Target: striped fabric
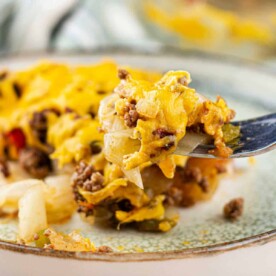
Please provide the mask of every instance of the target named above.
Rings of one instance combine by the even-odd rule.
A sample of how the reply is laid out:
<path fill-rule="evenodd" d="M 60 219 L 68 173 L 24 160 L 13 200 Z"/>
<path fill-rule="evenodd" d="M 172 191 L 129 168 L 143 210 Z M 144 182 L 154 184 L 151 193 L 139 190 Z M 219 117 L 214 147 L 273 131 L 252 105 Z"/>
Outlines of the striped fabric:
<path fill-rule="evenodd" d="M 47 49 L 58 50 L 90 50 L 97 47 L 115 45 L 134 46 L 137 48 L 148 49 L 149 42 L 153 49 L 167 42 L 168 36 L 161 38 L 157 35 L 156 30 L 150 29 L 144 19 L 139 18 L 139 5 L 141 0 L 0 0 L 0 53 L 11 52 L 39 51 Z M 268 59 L 263 60 L 268 66 L 276 70 L 276 55 Z M 170 40 L 171 44 L 175 44 L 177 47 L 178 41 Z M 238 54 L 240 57 L 244 54 Z M 246 58 L 255 58 L 250 56 Z"/>
<path fill-rule="evenodd" d="M 132 9 L 131 1 L 127 0 L 22 0 L 0 0 L 0 51 L 13 51 L 20 52 L 24 51 L 43 50 L 48 48 L 62 50 L 74 49 L 85 50 L 100 46 L 104 46 L 112 44 L 118 44 L 131 45 L 144 44 L 151 41 L 150 37 L 140 23 Z"/>

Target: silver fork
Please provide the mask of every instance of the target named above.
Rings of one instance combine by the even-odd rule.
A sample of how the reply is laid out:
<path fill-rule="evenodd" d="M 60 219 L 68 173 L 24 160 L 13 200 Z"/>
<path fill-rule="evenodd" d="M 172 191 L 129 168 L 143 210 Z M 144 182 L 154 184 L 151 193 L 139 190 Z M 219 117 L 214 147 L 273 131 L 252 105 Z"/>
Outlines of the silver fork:
<path fill-rule="evenodd" d="M 248 157 L 264 153 L 272 150 L 276 148 L 276 113 L 275 113 L 252 119 L 241 121 L 232 122 L 233 125 L 240 126 L 240 138 L 226 145 L 233 149 L 233 153 L 229 158 L 235 158 Z M 206 134 L 205 136 L 197 134 L 188 133 L 180 142 L 175 153 L 176 154 L 195 157 L 204 158 L 217 158 L 208 152 L 214 148 L 213 144 L 206 142 L 210 139 L 206 139 Z M 189 143 L 195 145 L 193 149 Z"/>

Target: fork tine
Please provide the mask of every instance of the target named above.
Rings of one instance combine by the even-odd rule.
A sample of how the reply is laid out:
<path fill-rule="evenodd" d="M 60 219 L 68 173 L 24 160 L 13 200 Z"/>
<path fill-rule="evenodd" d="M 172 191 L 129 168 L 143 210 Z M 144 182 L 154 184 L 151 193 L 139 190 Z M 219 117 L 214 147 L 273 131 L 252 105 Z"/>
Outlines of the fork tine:
<path fill-rule="evenodd" d="M 239 125 L 241 128 L 241 136 L 237 144 L 238 145 L 234 145 L 234 150 L 233 154 L 230 158 L 246 157 L 255 155 L 263 153 L 273 149 L 276 143 L 276 113 L 275 113 L 243 121 L 237 122 L 233 122 L 234 125 Z"/>
<path fill-rule="evenodd" d="M 233 149 L 233 153 L 229 158 L 236 158 L 247 157 L 256 155 L 261 154 L 276 148 L 276 113 L 271 114 L 260 117 L 247 120 L 233 122 L 230 124 L 241 126 L 241 138 L 233 142 L 226 145 Z M 214 144 L 204 144 L 200 143 L 192 152 L 185 154 L 192 157 L 207 158 L 218 158 L 208 152 L 214 148 Z M 181 152 L 179 149 L 177 152 Z"/>

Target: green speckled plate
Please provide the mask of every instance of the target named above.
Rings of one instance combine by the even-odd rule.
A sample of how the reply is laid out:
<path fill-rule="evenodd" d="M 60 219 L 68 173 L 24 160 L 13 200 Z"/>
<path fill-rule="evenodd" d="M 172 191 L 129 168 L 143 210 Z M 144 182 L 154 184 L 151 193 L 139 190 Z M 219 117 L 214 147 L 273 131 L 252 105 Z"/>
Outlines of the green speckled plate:
<path fill-rule="evenodd" d="M 180 211 L 181 217 L 180 223 L 170 233 L 160 234 L 142 233 L 132 230 L 117 231 L 88 225 L 81 221 L 77 215 L 71 220 L 65 224 L 53 226 L 58 230 L 69 232 L 77 228 L 97 245 L 109 245 L 115 252 L 111 254 L 71 253 L 48 251 L 30 247 L 15 245 L 9 242 L 16 240 L 17 230 L 16 221 L 6 224 L 0 223 L 0 247 L 11 250 L 62 257 L 109 260 L 120 261 L 176 258 L 213 252 L 220 252 L 252 244 L 266 242 L 276 236 L 276 179 L 274 171 L 276 167 L 276 156 L 274 151 L 257 157 L 255 165 L 249 165 L 248 160 L 236 160 L 235 165 L 238 169 L 237 173 L 223 179 L 219 188 L 212 200 Z M 182 69 L 190 71 L 193 79 L 192 86 L 202 93 L 214 98 L 218 94 L 227 99 L 229 105 L 237 111 L 237 119 L 243 119 L 265 114 L 276 111 L 276 81 L 275 76 L 265 68 L 258 65 L 229 58 L 210 56 L 195 52 L 185 52 L 157 49 L 142 53 L 112 49 L 107 51 L 103 50 L 90 54 L 72 55 L 39 55 L 3 57 L 0 61 L 0 67 L 21 68 L 45 58 L 71 63 L 92 63 L 106 57 L 114 58 L 118 63 L 149 69 L 155 69 L 163 71 L 174 69 Z M 243 197 L 245 201 L 245 209 L 244 214 L 238 222 L 226 222 L 221 215 L 224 204 L 235 197 Z"/>

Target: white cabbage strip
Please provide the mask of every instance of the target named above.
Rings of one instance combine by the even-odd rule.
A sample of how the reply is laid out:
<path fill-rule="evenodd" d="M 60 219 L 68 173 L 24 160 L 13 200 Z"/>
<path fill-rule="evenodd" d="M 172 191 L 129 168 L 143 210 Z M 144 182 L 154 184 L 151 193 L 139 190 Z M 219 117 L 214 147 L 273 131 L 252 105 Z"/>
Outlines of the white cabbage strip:
<path fill-rule="evenodd" d="M 29 179 L 8 184 L 0 186 L 0 207 L 2 211 L 9 213 L 19 212 L 18 219 L 19 217 L 19 238 L 28 241 L 32 240 L 35 233 L 48 227 L 48 223 L 55 222 L 65 219 L 71 216 L 75 209 L 75 205 L 70 180 L 70 176 L 66 175 L 55 176 L 47 177 L 44 181 L 33 179 Z"/>

